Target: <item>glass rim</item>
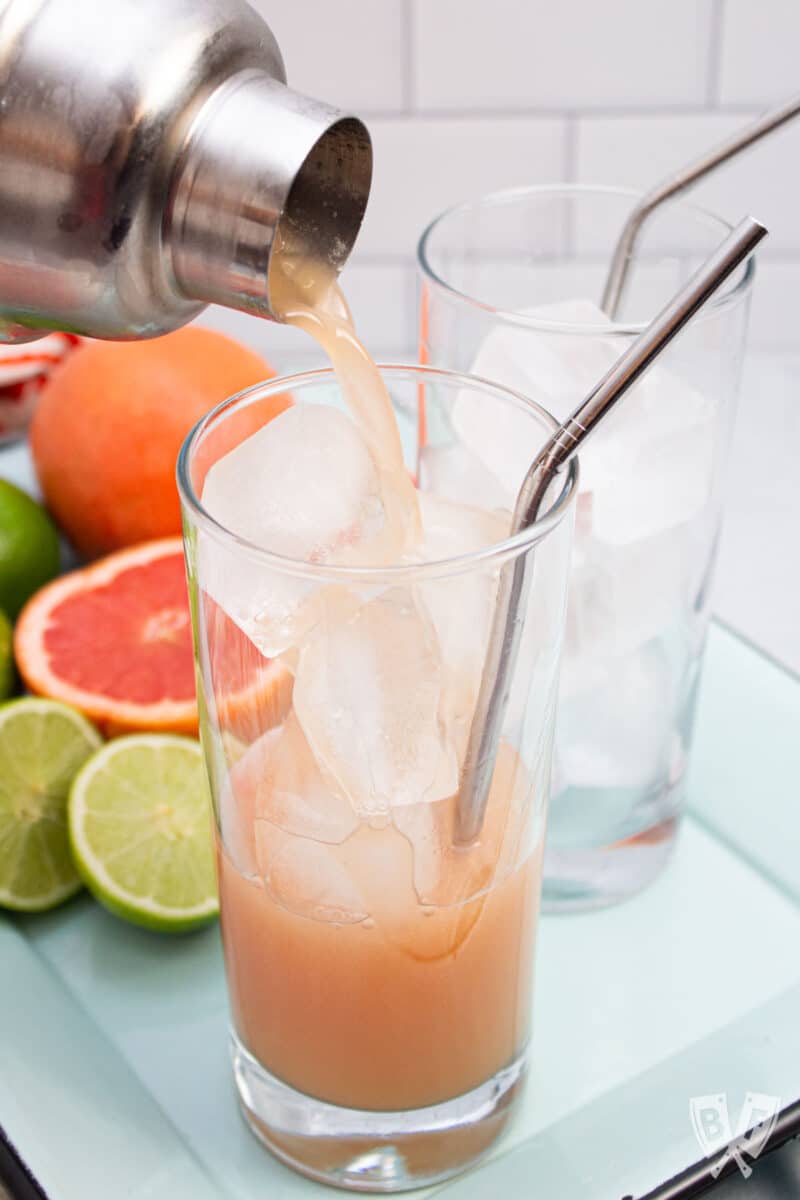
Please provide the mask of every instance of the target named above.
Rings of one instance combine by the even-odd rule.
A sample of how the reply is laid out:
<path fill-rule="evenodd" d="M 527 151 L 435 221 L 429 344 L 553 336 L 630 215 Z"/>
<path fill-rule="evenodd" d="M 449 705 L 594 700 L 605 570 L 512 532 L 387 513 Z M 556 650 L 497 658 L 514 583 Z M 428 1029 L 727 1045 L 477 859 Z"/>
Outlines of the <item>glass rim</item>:
<path fill-rule="evenodd" d="M 559 493 L 541 517 L 517 533 L 469 553 L 418 563 L 401 563 L 381 565 L 347 565 L 309 562 L 270 551 L 227 528 L 205 509 L 191 479 L 192 460 L 205 433 L 220 420 L 271 394 L 296 390 L 310 384 L 336 380 L 335 370 L 328 367 L 273 378 L 247 388 L 225 399 L 196 423 L 184 440 L 177 459 L 176 476 L 181 503 L 196 525 L 215 540 L 274 570 L 301 578 L 345 584 L 374 584 L 380 580 L 401 583 L 461 574 L 477 566 L 495 563 L 502 564 L 517 557 L 540 542 L 559 525 L 577 496 L 579 476 L 578 457 L 574 456 L 562 473 L 563 482 Z M 460 386 L 478 387 L 527 410 L 555 434 L 560 422 L 541 405 L 519 392 L 478 376 L 420 364 L 397 364 L 377 363 L 379 371 L 398 377 L 405 375 L 413 380 L 444 380 Z"/>
<path fill-rule="evenodd" d="M 610 326 L 552 320 L 533 316 L 517 310 L 497 307 L 449 284 L 432 266 L 429 252 L 431 239 L 447 220 L 459 214 L 501 205 L 515 200 L 561 194 L 565 196 L 591 195 L 624 197 L 635 200 L 642 198 L 646 193 L 633 188 L 608 185 L 562 183 L 527 185 L 498 190 L 448 207 L 432 219 L 423 231 L 417 243 L 417 265 L 424 278 L 448 296 L 506 323 L 548 332 L 590 336 L 604 335 L 608 337 L 637 335 L 647 328 L 651 321 L 615 323 Z M 755 270 L 755 255 L 751 255 L 743 265 L 741 277 L 737 282 L 728 285 L 709 299 L 692 321 L 702 320 L 716 310 L 733 304 L 751 288 Z M 669 206 L 680 208 L 694 217 L 717 225 L 720 230 L 720 240 L 734 229 L 726 219 L 700 205 L 679 199 L 669 201 Z"/>

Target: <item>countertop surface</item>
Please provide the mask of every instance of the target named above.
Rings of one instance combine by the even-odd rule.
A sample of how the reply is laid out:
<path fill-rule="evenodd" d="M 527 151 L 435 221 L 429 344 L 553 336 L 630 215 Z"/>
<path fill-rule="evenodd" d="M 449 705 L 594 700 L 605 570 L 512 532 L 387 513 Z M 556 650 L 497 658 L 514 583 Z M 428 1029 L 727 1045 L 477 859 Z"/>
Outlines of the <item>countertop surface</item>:
<path fill-rule="evenodd" d="M 800 640 L 800 489 L 798 485 L 800 358 L 753 356 L 747 362 L 733 453 L 728 517 L 720 557 L 714 609 L 720 619 L 788 668 L 788 674 L 721 629 L 712 629 L 690 780 L 690 811 L 671 868 L 634 901 L 601 912 L 543 920 L 537 966 L 535 1083 L 490 1164 L 448 1187 L 465 1200 L 500 1195 L 536 1194 L 566 1200 L 618 1200 L 623 1190 L 638 1196 L 698 1157 L 688 1111 L 690 1097 L 727 1089 L 737 1110 L 745 1090 L 789 1098 L 797 1094 L 796 1017 L 800 983 L 796 950 L 800 927 L 796 788 L 800 724 Z M 142 1200 L 313 1196 L 324 1194 L 264 1155 L 236 1115 L 225 1055 L 226 1005 L 216 929 L 170 944 L 118 923 L 85 897 L 44 918 L 0 922 L 4 983 L 0 993 L 0 1025 L 8 1035 L 0 1078 L 0 1111 L 13 1141 L 55 1200 L 99 1200 L 113 1194 Z M 34 487 L 28 452 L 22 445 L 0 452 L 0 476 Z M 770 796 L 770 820 L 759 802 Z"/>
<path fill-rule="evenodd" d="M 800 882 L 797 871 L 795 782 L 800 772 L 800 682 L 729 633 L 712 625 L 698 711 L 697 735 L 689 781 L 689 810 L 670 868 L 634 899 L 606 910 L 543 918 L 539 934 L 531 1081 L 518 1112 L 485 1166 L 444 1187 L 455 1200 L 538 1197 L 548 1200 L 615 1200 L 645 1194 L 701 1157 L 690 1117 L 690 1101 L 727 1093 L 733 1120 L 748 1092 L 791 1102 L 800 1096 L 800 964 Z M 84 896 L 49 914 L 0 922 L 0 1030 L 0 1122 L 52 1200 L 322 1200 L 333 1193 L 303 1179 L 264 1153 L 237 1114 L 226 1053 L 227 1008 L 217 927 L 173 941 L 124 925 Z M 769 796 L 770 820 L 764 820 L 763 796 Z"/>

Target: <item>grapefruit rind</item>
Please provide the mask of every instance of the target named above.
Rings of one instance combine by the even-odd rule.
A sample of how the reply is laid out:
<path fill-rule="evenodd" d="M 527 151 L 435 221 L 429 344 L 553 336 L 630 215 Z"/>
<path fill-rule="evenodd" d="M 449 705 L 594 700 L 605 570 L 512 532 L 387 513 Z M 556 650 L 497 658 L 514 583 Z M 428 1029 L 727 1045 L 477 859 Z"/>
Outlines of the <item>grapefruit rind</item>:
<path fill-rule="evenodd" d="M 190 932 L 216 919 L 219 910 L 210 833 L 208 785 L 201 747 L 195 740 L 166 733 L 123 736 L 105 745 L 79 770 L 70 790 L 68 808 L 70 844 L 77 871 L 93 896 L 114 915 L 141 927 L 160 932 L 177 933 Z M 201 896 L 193 903 L 166 903 L 155 894 L 173 885 L 178 893 L 198 883 Z M 138 892 L 120 882 L 120 863 L 124 872 L 141 882 L 146 890 Z"/>

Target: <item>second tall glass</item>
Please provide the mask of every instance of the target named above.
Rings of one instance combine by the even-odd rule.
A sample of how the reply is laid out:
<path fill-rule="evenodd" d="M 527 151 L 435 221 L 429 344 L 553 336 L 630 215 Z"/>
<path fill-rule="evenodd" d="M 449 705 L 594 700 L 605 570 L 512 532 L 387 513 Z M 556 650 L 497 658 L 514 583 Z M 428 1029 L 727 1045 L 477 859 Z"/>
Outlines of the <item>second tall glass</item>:
<path fill-rule="evenodd" d="M 722 508 L 725 471 L 736 403 L 754 267 L 750 260 L 635 386 L 581 454 L 581 478 L 555 746 L 553 792 L 545 860 L 544 899 L 550 909 L 613 903 L 652 880 L 671 852 L 682 804 Z M 646 225 L 632 262 L 623 308 L 613 324 L 598 307 L 614 242 L 637 196 L 617 189 L 552 186 L 498 193 L 457 207 L 436 219 L 421 239 L 421 361 L 458 369 L 514 387 L 564 419 L 675 291 L 683 276 L 723 240 L 730 228 L 724 221 L 689 204 L 677 203 L 658 211 Z M 460 414 L 453 453 L 437 462 L 431 483 L 456 498 L 494 489 L 495 502 L 506 503 L 525 458 L 514 423 L 476 406 Z"/>

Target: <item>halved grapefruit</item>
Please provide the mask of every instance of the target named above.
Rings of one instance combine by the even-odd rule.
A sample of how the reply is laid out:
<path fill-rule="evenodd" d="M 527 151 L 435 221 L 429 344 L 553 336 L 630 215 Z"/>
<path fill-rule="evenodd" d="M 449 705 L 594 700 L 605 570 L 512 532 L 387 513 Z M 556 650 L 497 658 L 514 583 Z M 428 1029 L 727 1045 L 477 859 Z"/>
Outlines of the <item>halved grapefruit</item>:
<path fill-rule="evenodd" d="M 32 692 L 71 704 L 95 722 L 106 737 L 140 730 L 196 734 L 198 721 L 190 616 L 181 538 L 169 538 L 145 543 L 113 554 L 84 569 L 66 575 L 37 592 L 23 610 L 16 625 L 14 642 L 16 659 L 25 684 Z M 250 740 L 254 725 L 281 720 L 291 692 L 291 678 L 285 668 L 264 658 L 224 613 L 210 622 L 209 645 L 221 726 L 243 740 Z"/>

